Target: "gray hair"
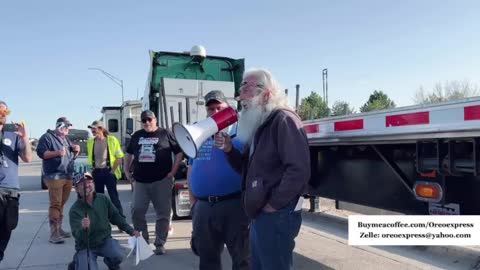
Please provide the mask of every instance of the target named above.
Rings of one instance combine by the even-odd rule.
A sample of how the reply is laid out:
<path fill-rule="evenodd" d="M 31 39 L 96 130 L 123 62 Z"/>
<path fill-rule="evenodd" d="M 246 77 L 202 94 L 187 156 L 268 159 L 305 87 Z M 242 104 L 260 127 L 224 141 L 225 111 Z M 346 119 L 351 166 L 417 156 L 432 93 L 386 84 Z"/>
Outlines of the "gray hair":
<path fill-rule="evenodd" d="M 243 76 L 244 80 L 246 77 L 253 76 L 258 80 L 257 87 L 256 87 L 259 94 L 268 89 L 271 92 L 271 96 L 266 106 L 266 111 L 271 111 L 278 108 L 288 108 L 288 100 L 286 96 L 282 92 L 279 84 L 273 76 L 270 71 L 260 68 L 252 68 L 245 72 Z"/>

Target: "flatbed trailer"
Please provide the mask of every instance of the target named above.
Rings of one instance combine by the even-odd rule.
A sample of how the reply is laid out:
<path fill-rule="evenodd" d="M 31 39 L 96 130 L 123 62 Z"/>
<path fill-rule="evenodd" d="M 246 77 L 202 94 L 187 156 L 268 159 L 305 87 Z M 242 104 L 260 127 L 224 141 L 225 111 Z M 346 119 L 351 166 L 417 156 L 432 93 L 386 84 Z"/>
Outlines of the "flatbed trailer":
<path fill-rule="evenodd" d="M 435 104 L 404 107 L 394 109 L 305 121 L 304 126 L 310 144 L 312 175 L 306 195 L 323 197 L 407 214 L 480 214 L 480 165 L 479 161 L 480 129 L 480 97 Z"/>

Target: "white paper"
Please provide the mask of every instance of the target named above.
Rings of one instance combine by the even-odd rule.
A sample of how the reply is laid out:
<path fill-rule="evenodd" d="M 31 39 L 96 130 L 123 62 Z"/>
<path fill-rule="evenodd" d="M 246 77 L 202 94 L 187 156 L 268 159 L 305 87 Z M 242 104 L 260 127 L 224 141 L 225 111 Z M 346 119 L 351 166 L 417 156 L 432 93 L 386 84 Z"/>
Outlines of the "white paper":
<path fill-rule="evenodd" d="M 141 260 L 145 260 L 147 259 L 154 254 L 151 248 L 147 243 L 143 237 L 138 237 L 133 236 L 128 239 L 128 246 L 132 249 L 128 255 L 127 257 L 129 257 L 135 249 L 136 257 L 135 262 L 135 266 L 139 264 Z"/>
<path fill-rule="evenodd" d="M 139 246 L 138 238 L 137 237 L 136 244 L 136 260 L 135 264 L 136 266 L 138 265 L 140 261 L 139 248 L 140 244 Z"/>
<path fill-rule="evenodd" d="M 152 249 L 151 248 L 147 243 L 143 237 L 138 237 L 137 240 L 137 265 L 140 260 L 145 260 L 147 259 L 154 254 Z"/>
<path fill-rule="evenodd" d="M 128 240 L 128 245 L 131 250 L 127 256 L 128 258 L 131 255 L 136 247 L 136 238 L 134 235 L 133 237 L 129 237 Z"/>

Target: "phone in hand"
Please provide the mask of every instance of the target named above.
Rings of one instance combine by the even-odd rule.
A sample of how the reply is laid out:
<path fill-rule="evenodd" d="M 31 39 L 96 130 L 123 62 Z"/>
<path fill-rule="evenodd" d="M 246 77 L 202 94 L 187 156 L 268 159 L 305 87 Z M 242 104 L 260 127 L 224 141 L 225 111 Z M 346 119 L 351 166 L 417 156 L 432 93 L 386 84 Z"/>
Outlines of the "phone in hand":
<path fill-rule="evenodd" d="M 5 131 L 13 132 L 17 132 L 18 130 L 18 126 L 12 123 L 5 123 L 3 129 Z"/>

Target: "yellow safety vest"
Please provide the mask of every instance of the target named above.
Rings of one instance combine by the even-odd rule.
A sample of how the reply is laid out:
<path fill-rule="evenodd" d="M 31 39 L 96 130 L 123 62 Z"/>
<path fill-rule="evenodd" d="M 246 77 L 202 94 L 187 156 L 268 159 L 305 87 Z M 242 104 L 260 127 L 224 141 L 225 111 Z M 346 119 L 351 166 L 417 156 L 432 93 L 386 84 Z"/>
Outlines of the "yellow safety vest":
<path fill-rule="evenodd" d="M 119 142 L 116 137 L 109 135 L 107 137 L 107 152 L 109 156 L 109 162 L 110 166 L 114 166 L 113 165 L 116 160 L 124 157 L 124 154 L 119 143 Z M 89 138 L 87 143 L 88 157 L 88 161 L 90 165 L 91 165 L 94 169 L 95 165 L 93 161 L 93 150 L 95 137 L 91 138 Z M 115 171 L 115 175 L 117 179 L 121 179 L 122 175 L 121 166 L 118 166 L 116 170 Z"/>

